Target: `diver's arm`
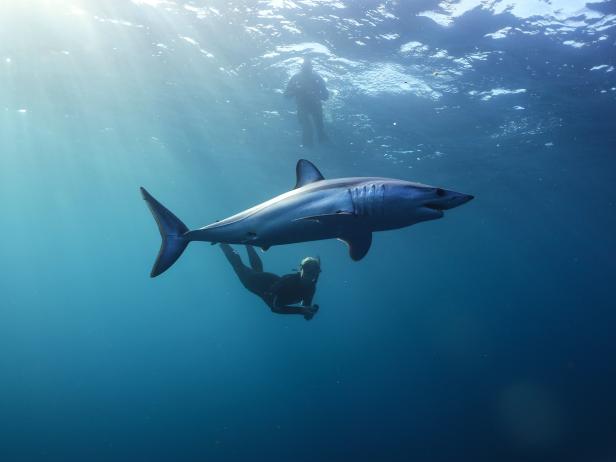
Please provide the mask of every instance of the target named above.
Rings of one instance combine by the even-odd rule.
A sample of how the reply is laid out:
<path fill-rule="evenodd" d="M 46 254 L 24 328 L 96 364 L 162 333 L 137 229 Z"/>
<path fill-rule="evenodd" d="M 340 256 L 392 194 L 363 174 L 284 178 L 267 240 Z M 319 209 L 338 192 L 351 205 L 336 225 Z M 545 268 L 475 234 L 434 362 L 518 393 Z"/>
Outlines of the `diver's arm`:
<path fill-rule="evenodd" d="M 318 76 L 319 86 L 319 95 L 321 100 L 327 100 L 329 97 L 329 92 L 326 87 L 324 79 L 320 76 Z"/>
<path fill-rule="evenodd" d="M 290 98 L 296 95 L 297 89 L 297 81 L 296 76 L 293 76 L 288 83 L 286 88 L 283 94 L 285 98 Z"/>
<path fill-rule="evenodd" d="M 311 307 L 312 305 L 313 307 L 312 302 L 314 296 L 315 290 L 313 289 L 310 293 L 310 294 L 306 296 L 303 300 L 302 305 L 306 307 Z"/>
<path fill-rule="evenodd" d="M 312 304 L 313 297 L 316 289 L 317 288 L 313 287 L 309 294 L 305 297 L 303 301 L 303 305 L 306 311 L 304 314 L 304 318 L 307 320 L 311 320 L 316 313 L 317 313 L 319 309 L 319 305 L 316 304 Z"/>
<path fill-rule="evenodd" d="M 297 314 L 312 317 L 318 309 L 318 306 L 313 306 L 310 304 L 315 291 L 314 288 L 304 297 L 302 306 L 292 305 L 285 305 L 279 302 L 278 295 L 285 285 L 289 283 L 289 278 L 293 275 L 286 275 L 277 280 L 272 286 L 269 292 L 270 300 L 268 304 L 273 312 L 281 314 Z"/>
<path fill-rule="evenodd" d="M 302 306 L 284 305 L 278 305 L 278 299 L 276 295 L 271 306 L 271 311 L 280 314 L 296 314 L 303 315 L 308 314 L 311 307 L 306 305 Z"/>

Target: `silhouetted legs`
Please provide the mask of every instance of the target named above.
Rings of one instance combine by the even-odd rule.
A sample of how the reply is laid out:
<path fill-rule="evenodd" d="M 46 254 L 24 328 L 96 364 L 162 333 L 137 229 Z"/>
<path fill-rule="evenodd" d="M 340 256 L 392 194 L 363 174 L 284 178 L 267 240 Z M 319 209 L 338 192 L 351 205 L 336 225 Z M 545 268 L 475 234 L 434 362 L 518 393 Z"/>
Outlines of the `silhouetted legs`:
<path fill-rule="evenodd" d="M 321 105 L 319 103 L 318 107 L 315 107 L 312 113 L 314 123 L 317 133 L 319 143 L 323 143 L 329 140 L 326 135 L 324 129 L 323 117 L 323 113 Z"/>
<path fill-rule="evenodd" d="M 245 287 L 250 290 L 249 288 L 250 276 L 253 270 L 245 265 L 243 263 L 239 254 L 229 245 L 224 243 L 219 245 L 240 280 Z"/>
<path fill-rule="evenodd" d="M 251 266 L 253 270 L 259 272 L 263 272 L 263 265 L 261 260 L 254 248 L 253 246 L 247 245 L 246 248 L 250 263 Z"/>
<path fill-rule="evenodd" d="M 251 267 L 244 265 L 240 256 L 230 245 L 222 243 L 220 246 L 224 254 L 234 270 L 244 287 L 257 295 L 263 297 L 267 295 L 273 283 L 277 281 L 279 277 L 271 273 L 263 272 L 263 266 L 261 260 L 252 246 L 246 246 L 251 266 Z"/>
<path fill-rule="evenodd" d="M 328 138 L 325 132 L 324 127 L 323 112 L 321 102 L 311 102 L 309 103 L 299 104 L 297 113 L 298 119 L 302 129 L 302 144 L 307 147 L 313 146 L 313 123 L 316 130 L 319 143 L 324 143 L 328 141 Z"/>
<path fill-rule="evenodd" d="M 313 131 L 312 124 L 308 110 L 302 108 L 298 108 L 298 117 L 302 130 L 302 143 L 304 146 L 311 147 L 313 144 Z"/>

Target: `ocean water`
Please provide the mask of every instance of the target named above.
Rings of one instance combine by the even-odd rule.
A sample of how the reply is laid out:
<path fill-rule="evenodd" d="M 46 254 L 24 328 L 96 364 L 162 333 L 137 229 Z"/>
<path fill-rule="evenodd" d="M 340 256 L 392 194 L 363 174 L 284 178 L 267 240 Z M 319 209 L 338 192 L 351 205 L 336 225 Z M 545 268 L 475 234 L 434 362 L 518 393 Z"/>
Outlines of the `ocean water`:
<path fill-rule="evenodd" d="M 268 1 L 144 0 L 2 0 L 0 7 L 0 462 L 95 461 L 616 461 L 616 317 L 613 291 L 616 278 L 616 8 L 613 2 L 586 3 L 582 0 L 464 1 L 272 0 Z M 351 261 L 343 244 L 333 240 L 274 247 L 262 254 L 266 270 L 288 274 L 305 255 L 320 255 L 324 266 L 314 301 L 322 307 L 313 320 L 272 314 L 260 299 L 244 290 L 217 246 L 194 242 L 170 270 L 156 279 L 148 278 L 161 238 L 137 188 L 142 185 L 194 229 L 284 192 L 293 186 L 295 164 L 300 157 L 313 161 L 326 177 L 383 176 L 411 180 L 473 194 L 476 199 L 438 220 L 375 235 L 370 253 L 360 263 Z M 304 56 L 310 56 L 332 94 L 323 107 L 332 145 L 303 149 L 293 104 L 280 94 Z"/>

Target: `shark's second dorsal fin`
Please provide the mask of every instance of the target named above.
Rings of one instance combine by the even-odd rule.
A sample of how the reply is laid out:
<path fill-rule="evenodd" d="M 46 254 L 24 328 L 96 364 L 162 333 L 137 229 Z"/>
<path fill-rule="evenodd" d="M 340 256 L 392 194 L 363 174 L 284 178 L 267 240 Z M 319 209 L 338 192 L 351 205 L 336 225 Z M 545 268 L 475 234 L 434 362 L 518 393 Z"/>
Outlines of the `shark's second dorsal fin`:
<path fill-rule="evenodd" d="M 324 180 L 324 178 L 317 168 L 309 161 L 304 159 L 300 159 L 297 163 L 296 168 L 296 184 L 294 189 L 296 189 L 311 183 L 319 181 Z"/>

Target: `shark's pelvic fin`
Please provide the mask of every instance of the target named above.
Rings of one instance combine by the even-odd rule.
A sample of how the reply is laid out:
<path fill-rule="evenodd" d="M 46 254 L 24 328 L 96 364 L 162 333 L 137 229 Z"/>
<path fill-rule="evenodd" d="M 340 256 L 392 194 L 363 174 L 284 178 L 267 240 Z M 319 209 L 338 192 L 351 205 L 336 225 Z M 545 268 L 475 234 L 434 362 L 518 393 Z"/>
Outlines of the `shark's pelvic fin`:
<path fill-rule="evenodd" d="M 311 183 L 323 180 L 324 178 L 316 166 L 309 161 L 304 159 L 300 159 L 297 163 L 296 168 L 296 184 L 294 189 L 296 189 Z"/>
<path fill-rule="evenodd" d="M 162 241 L 158 255 L 151 272 L 150 276 L 155 277 L 159 275 L 170 267 L 180 256 L 190 241 L 185 235 L 189 231 L 186 225 L 145 190 L 142 186 L 140 190 L 143 198 L 146 202 L 158 226 Z"/>
<path fill-rule="evenodd" d="M 372 234 L 369 230 L 368 232 L 355 234 L 353 236 L 345 237 L 338 239 L 346 243 L 349 249 L 349 254 L 353 261 L 357 261 L 361 260 L 368 252 L 370 248 L 372 240 Z"/>

